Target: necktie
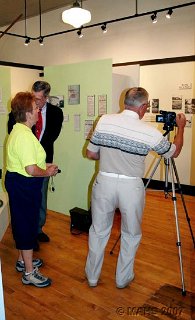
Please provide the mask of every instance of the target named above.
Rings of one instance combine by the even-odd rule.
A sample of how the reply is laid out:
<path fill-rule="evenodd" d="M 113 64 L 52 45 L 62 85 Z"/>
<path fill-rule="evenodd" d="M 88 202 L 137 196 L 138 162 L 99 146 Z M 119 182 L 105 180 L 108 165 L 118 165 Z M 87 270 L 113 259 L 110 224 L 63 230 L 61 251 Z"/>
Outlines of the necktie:
<path fill-rule="evenodd" d="M 38 120 L 36 124 L 36 128 L 35 133 L 38 140 L 39 140 L 41 134 L 42 128 L 42 118 L 41 111 L 39 111 L 38 114 Z"/>

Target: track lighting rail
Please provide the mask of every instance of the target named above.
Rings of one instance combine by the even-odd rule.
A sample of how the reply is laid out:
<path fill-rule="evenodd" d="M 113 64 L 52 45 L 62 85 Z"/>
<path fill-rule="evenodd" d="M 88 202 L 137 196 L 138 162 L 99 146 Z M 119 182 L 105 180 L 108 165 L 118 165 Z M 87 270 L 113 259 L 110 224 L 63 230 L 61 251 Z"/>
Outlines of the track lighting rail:
<path fill-rule="evenodd" d="M 195 1 L 193 1 L 191 2 L 182 4 L 174 6 L 164 8 L 150 11 L 139 13 L 137 13 L 137 4 L 136 7 L 136 13 L 133 15 L 123 17 L 115 19 L 104 21 L 99 22 L 94 24 L 87 25 L 82 27 L 82 30 L 91 28 L 101 26 L 105 24 L 108 26 L 110 24 L 118 22 L 132 19 L 145 16 L 150 15 L 150 16 L 156 12 L 156 14 L 162 12 L 172 10 L 172 12 L 176 9 L 178 9 L 190 6 L 195 5 Z M 42 39 L 51 37 L 68 33 L 78 31 L 81 29 L 79 28 L 73 28 L 75 29 L 70 29 L 58 32 L 42 35 Z M 26 37 L 25 35 L 16 34 L 14 33 L 4 32 L 0 31 L 0 35 L 3 33 L 7 34 L 6 35 L 18 37 L 25 39 Z M 28 37 L 31 40 L 39 40 L 40 38 L 40 36 L 36 37 Z"/>

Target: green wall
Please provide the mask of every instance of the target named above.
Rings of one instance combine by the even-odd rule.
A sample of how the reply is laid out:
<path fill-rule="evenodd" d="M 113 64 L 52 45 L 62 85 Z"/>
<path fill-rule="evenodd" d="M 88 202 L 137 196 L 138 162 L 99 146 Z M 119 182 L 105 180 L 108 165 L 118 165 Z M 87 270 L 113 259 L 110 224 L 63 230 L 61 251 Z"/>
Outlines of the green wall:
<path fill-rule="evenodd" d="M 2 67 L 4 66 L 0 67 L 0 88 L 2 95 L 2 101 L 0 101 L 0 103 L 5 109 L 5 113 L 1 113 L 0 116 L 0 168 L 2 169 L 4 166 L 4 152 L 5 138 L 7 134 L 7 115 L 9 107 L 11 94 L 11 69 L 8 67 Z M 0 192 L 4 189 L 2 186 L 2 178 L 0 185 Z"/>
<path fill-rule="evenodd" d="M 45 78 L 51 85 L 51 95 L 64 95 L 64 104 L 63 113 L 69 116 L 69 122 L 64 122 L 61 134 L 55 144 L 55 152 L 54 163 L 57 163 L 62 172 L 54 178 L 55 192 L 48 192 L 48 208 L 61 213 L 69 214 L 69 210 L 76 206 L 84 209 L 88 209 L 90 196 L 90 187 L 95 171 L 96 163 L 87 159 L 84 157 L 86 145 L 86 141 L 84 137 L 84 124 L 85 120 L 97 120 L 98 114 L 98 95 L 107 94 L 107 112 L 111 113 L 112 79 L 112 60 L 101 60 L 61 66 L 46 67 L 44 72 Z M 80 104 L 76 105 L 68 105 L 68 85 L 80 85 Z M 87 117 L 87 95 L 95 95 L 95 117 Z M 74 131 L 74 114 L 80 114 L 81 124 L 81 128 L 79 132 Z"/>

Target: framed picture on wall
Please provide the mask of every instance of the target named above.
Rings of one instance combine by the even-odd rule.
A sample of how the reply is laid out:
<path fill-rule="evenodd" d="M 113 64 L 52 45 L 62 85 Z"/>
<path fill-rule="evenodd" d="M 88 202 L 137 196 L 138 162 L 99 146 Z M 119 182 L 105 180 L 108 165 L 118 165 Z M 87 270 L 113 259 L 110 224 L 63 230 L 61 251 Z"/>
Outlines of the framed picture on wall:
<path fill-rule="evenodd" d="M 81 124 L 80 126 L 81 118 L 80 114 L 75 114 L 74 117 L 74 130 L 75 132 L 79 132 L 80 130 L 80 128 Z"/>
<path fill-rule="evenodd" d="M 91 117 L 95 116 L 95 95 L 91 95 L 87 96 L 87 116 Z"/>
<path fill-rule="evenodd" d="M 68 104 L 71 105 L 75 105 L 80 104 L 80 85 L 69 85 L 68 88 Z"/>
<path fill-rule="evenodd" d="M 62 95 L 58 95 L 54 96 L 50 96 L 49 98 L 49 102 L 53 105 L 57 106 L 61 108 L 64 108 L 64 96 Z"/>
<path fill-rule="evenodd" d="M 90 140 L 91 137 L 93 133 L 94 127 L 94 121 L 92 120 L 85 120 L 85 124 L 83 125 L 85 125 L 84 130 L 84 137 L 86 140 Z"/>
<path fill-rule="evenodd" d="M 185 99 L 185 113 L 188 114 L 195 114 L 195 99 Z"/>
<path fill-rule="evenodd" d="M 99 95 L 98 98 L 98 115 L 100 116 L 107 113 L 107 95 Z"/>
<path fill-rule="evenodd" d="M 181 110 L 182 108 L 182 96 L 174 96 L 176 97 L 172 97 L 172 109 L 175 110 Z"/>
<path fill-rule="evenodd" d="M 152 111 L 151 109 L 152 113 L 159 113 L 159 99 L 151 99 L 150 104 Z"/>

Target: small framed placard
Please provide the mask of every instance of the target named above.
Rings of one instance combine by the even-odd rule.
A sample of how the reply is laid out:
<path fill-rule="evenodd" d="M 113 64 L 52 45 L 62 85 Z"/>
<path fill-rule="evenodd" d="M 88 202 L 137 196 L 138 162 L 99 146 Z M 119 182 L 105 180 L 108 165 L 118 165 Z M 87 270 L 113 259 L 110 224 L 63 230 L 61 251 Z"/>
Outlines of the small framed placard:
<path fill-rule="evenodd" d="M 75 114 L 74 117 L 74 131 L 80 131 L 80 114 Z"/>
<path fill-rule="evenodd" d="M 98 98 L 98 115 L 100 116 L 107 113 L 107 95 L 99 95 Z"/>
<path fill-rule="evenodd" d="M 95 95 L 91 95 L 87 96 L 87 116 L 91 117 L 95 116 Z"/>
<path fill-rule="evenodd" d="M 85 120 L 85 124 L 84 133 L 85 136 L 84 136 L 86 140 L 90 140 L 91 137 L 93 133 L 94 125 L 94 121 L 92 120 Z"/>

